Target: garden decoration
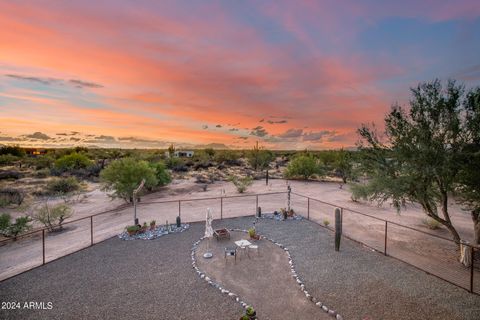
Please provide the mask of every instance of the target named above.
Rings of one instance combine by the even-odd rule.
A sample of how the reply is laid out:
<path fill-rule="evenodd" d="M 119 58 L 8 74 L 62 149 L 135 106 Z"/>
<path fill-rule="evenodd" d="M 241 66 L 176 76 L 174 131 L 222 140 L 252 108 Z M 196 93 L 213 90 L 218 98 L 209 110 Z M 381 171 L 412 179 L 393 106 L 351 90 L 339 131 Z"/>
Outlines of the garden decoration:
<path fill-rule="evenodd" d="M 137 210 L 137 194 L 143 187 L 146 181 L 144 180 L 146 179 L 142 179 L 142 180 L 138 188 L 133 191 L 133 195 L 134 213 L 134 224 L 137 225 L 138 225 Z"/>
<path fill-rule="evenodd" d="M 212 217 L 210 208 L 207 208 L 206 219 L 206 227 L 204 236 L 207 238 L 207 247 L 206 251 L 203 256 L 205 258 L 212 258 L 213 255 L 211 251 L 210 250 L 210 240 L 214 233 L 212 226 Z"/>

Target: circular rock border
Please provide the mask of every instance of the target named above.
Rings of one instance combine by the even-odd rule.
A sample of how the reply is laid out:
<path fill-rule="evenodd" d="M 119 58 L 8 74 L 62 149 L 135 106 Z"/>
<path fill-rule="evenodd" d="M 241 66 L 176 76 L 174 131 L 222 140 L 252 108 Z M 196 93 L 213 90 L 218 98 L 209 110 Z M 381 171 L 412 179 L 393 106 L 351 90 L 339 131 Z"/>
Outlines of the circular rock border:
<path fill-rule="evenodd" d="M 343 317 L 334 310 L 329 308 L 312 295 L 306 290 L 305 285 L 301 279 L 298 275 L 295 269 L 295 265 L 289 251 L 289 249 L 282 244 L 272 239 L 265 236 L 261 236 L 261 238 L 269 241 L 276 245 L 285 251 L 287 255 L 292 275 L 292 276 L 296 281 L 303 293 L 305 294 L 306 298 L 329 315 L 333 317 L 338 320 L 343 320 Z M 204 280 L 209 284 L 214 287 L 220 290 L 222 294 L 227 295 L 232 298 L 237 302 L 245 309 L 252 305 L 247 304 L 241 297 L 234 293 L 224 288 L 219 284 L 214 281 L 198 268 L 195 254 L 197 249 L 200 242 L 207 237 L 203 237 L 196 241 L 193 245 L 191 251 L 192 266 L 200 278 Z M 248 231 L 243 229 L 229 229 L 230 231 L 234 231 L 239 232 L 248 233 Z"/>

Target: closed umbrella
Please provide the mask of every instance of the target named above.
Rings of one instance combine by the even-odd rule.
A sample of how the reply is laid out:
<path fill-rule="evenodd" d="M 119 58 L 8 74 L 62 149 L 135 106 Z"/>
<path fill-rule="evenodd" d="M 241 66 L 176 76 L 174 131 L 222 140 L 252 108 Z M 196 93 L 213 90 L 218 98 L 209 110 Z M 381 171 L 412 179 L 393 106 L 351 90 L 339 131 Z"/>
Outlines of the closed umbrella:
<path fill-rule="evenodd" d="M 205 257 L 203 258 L 210 258 L 214 255 L 210 252 L 209 244 L 210 242 L 210 238 L 213 236 L 214 230 L 213 232 L 212 222 L 213 220 L 210 208 L 207 208 L 206 219 L 206 225 L 205 232 L 204 236 L 209 239 L 207 239 L 207 249 L 203 256 Z"/>

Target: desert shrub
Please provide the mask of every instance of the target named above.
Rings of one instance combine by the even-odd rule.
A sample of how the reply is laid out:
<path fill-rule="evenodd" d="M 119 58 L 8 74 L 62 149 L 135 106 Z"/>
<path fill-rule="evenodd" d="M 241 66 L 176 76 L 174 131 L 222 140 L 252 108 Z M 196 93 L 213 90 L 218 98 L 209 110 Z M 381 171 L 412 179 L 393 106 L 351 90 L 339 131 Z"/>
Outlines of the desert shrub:
<path fill-rule="evenodd" d="M 156 187 L 158 183 L 156 170 L 146 161 L 137 161 L 132 158 L 123 158 L 112 162 L 99 174 L 103 185 L 103 189 L 108 191 L 113 190 L 112 196 L 115 197 L 121 198 L 128 202 L 133 201 L 132 196 L 134 191 L 139 185 L 144 178 L 145 180 L 145 188 L 151 188 Z"/>
<path fill-rule="evenodd" d="M 0 155 L 0 166 L 5 166 L 12 165 L 15 161 L 19 160 L 19 157 L 14 156 L 9 154 L 3 154 L 5 155 Z"/>
<path fill-rule="evenodd" d="M 86 155 L 74 152 L 67 155 L 61 157 L 55 161 L 55 168 L 61 172 L 65 172 L 72 171 L 80 169 L 85 169 L 92 165 L 93 163 Z"/>
<path fill-rule="evenodd" d="M 168 169 L 170 169 L 176 171 L 175 169 L 184 166 L 185 162 L 184 160 L 173 156 L 169 158 L 168 158 L 165 163 Z"/>
<path fill-rule="evenodd" d="M 428 217 L 424 219 L 423 218 L 422 222 L 428 229 L 435 230 L 441 228 L 441 224 L 437 221 L 429 217 Z"/>
<path fill-rule="evenodd" d="M 242 163 L 239 158 L 240 158 L 240 154 L 238 152 L 230 150 L 221 150 L 223 151 L 218 151 L 215 153 L 214 160 L 218 163 L 223 163 L 228 165 L 237 166 L 242 164 Z"/>
<path fill-rule="evenodd" d="M 242 177 L 232 176 L 229 179 L 235 186 L 236 187 L 238 192 L 240 193 L 244 193 L 248 188 L 248 187 L 252 185 L 253 181 L 253 178 L 249 176 Z"/>
<path fill-rule="evenodd" d="M 0 155 L 9 155 L 17 157 L 23 157 L 25 156 L 25 152 L 24 149 L 17 145 L 15 146 L 4 146 L 0 148 Z"/>
<path fill-rule="evenodd" d="M 47 187 L 47 193 L 51 195 L 64 195 L 80 190 L 81 186 L 77 179 L 73 177 L 69 177 L 65 178 L 57 178 L 52 180 L 48 182 Z"/>
<path fill-rule="evenodd" d="M 170 174 L 167 170 L 165 164 L 161 162 L 157 162 L 155 163 L 151 163 L 150 165 L 155 172 L 155 176 L 157 180 L 156 186 L 163 186 L 171 182 L 171 178 Z"/>
<path fill-rule="evenodd" d="M 13 204 L 20 205 L 22 204 L 25 197 L 25 193 L 22 191 L 17 189 L 11 188 L 4 188 L 0 189 L 0 207 L 1 207 Z"/>
<path fill-rule="evenodd" d="M 307 154 L 303 154 L 296 157 L 291 161 L 289 163 L 285 172 L 285 178 L 295 178 L 300 177 L 305 180 L 307 180 L 314 175 L 323 175 L 323 171 L 320 166 L 317 160 L 311 155 Z"/>
<path fill-rule="evenodd" d="M 63 230 L 63 222 L 68 218 L 72 216 L 73 210 L 69 206 L 65 204 L 49 205 L 47 203 L 39 208 L 34 216 L 34 219 L 42 224 L 47 228 L 49 232 L 58 231 Z"/>
<path fill-rule="evenodd" d="M 324 219 L 323 222 L 324 225 L 327 226 L 331 223 L 330 222 L 328 219 Z"/>
<path fill-rule="evenodd" d="M 40 156 L 31 160 L 33 160 L 33 164 L 36 170 L 49 169 L 53 166 L 54 162 L 54 160 L 51 156 L 47 155 L 43 155 L 45 156 Z"/>
<path fill-rule="evenodd" d="M 11 237 L 15 239 L 20 234 L 26 231 L 31 228 L 30 221 L 31 223 L 31 218 L 28 216 L 19 217 L 15 219 L 15 222 L 12 222 L 11 216 L 8 214 L 2 214 L 0 217 L 0 234 L 6 237 Z"/>
<path fill-rule="evenodd" d="M 270 163 L 271 162 L 272 162 L 275 156 L 274 156 L 273 152 L 270 151 L 258 146 L 258 142 L 251 151 L 250 149 L 246 155 L 246 156 L 251 167 L 255 170 L 263 170 L 268 168 Z"/>
<path fill-rule="evenodd" d="M 35 173 L 35 177 L 40 178 L 46 178 L 50 176 L 50 170 L 46 168 L 38 170 Z"/>
<path fill-rule="evenodd" d="M 5 180 L 10 179 L 17 180 L 21 178 L 22 178 L 23 175 L 20 172 L 11 170 L 2 170 L 4 171 L 0 171 L 0 180 Z"/>

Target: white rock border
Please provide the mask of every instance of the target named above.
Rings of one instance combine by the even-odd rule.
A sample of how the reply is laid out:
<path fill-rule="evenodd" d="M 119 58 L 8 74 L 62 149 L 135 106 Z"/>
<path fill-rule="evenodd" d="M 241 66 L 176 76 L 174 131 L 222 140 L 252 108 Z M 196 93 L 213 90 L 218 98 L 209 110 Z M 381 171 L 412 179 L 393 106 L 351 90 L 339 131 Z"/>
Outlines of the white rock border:
<path fill-rule="evenodd" d="M 329 315 L 333 317 L 337 320 L 343 320 L 343 317 L 334 310 L 329 308 L 312 295 L 306 290 L 305 285 L 301 279 L 298 275 L 295 269 L 295 265 L 289 251 L 289 249 L 282 244 L 272 239 L 265 236 L 261 236 L 261 238 L 269 241 L 276 245 L 285 251 L 287 255 L 292 275 L 292 276 L 296 281 L 303 293 L 305 294 L 306 298 L 320 308 Z M 201 241 L 205 239 L 205 236 L 196 241 L 193 245 L 191 251 L 192 266 L 195 271 L 200 278 L 204 280 L 210 285 L 220 290 L 222 294 L 227 295 L 232 298 L 237 302 L 245 309 L 253 306 L 246 303 L 241 297 L 234 293 L 222 287 L 217 283 L 212 280 L 202 271 L 198 268 L 195 255 L 197 248 Z M 232 231 L 248 233 L 248 231 L 243 229 L 228 229 Z"/>

